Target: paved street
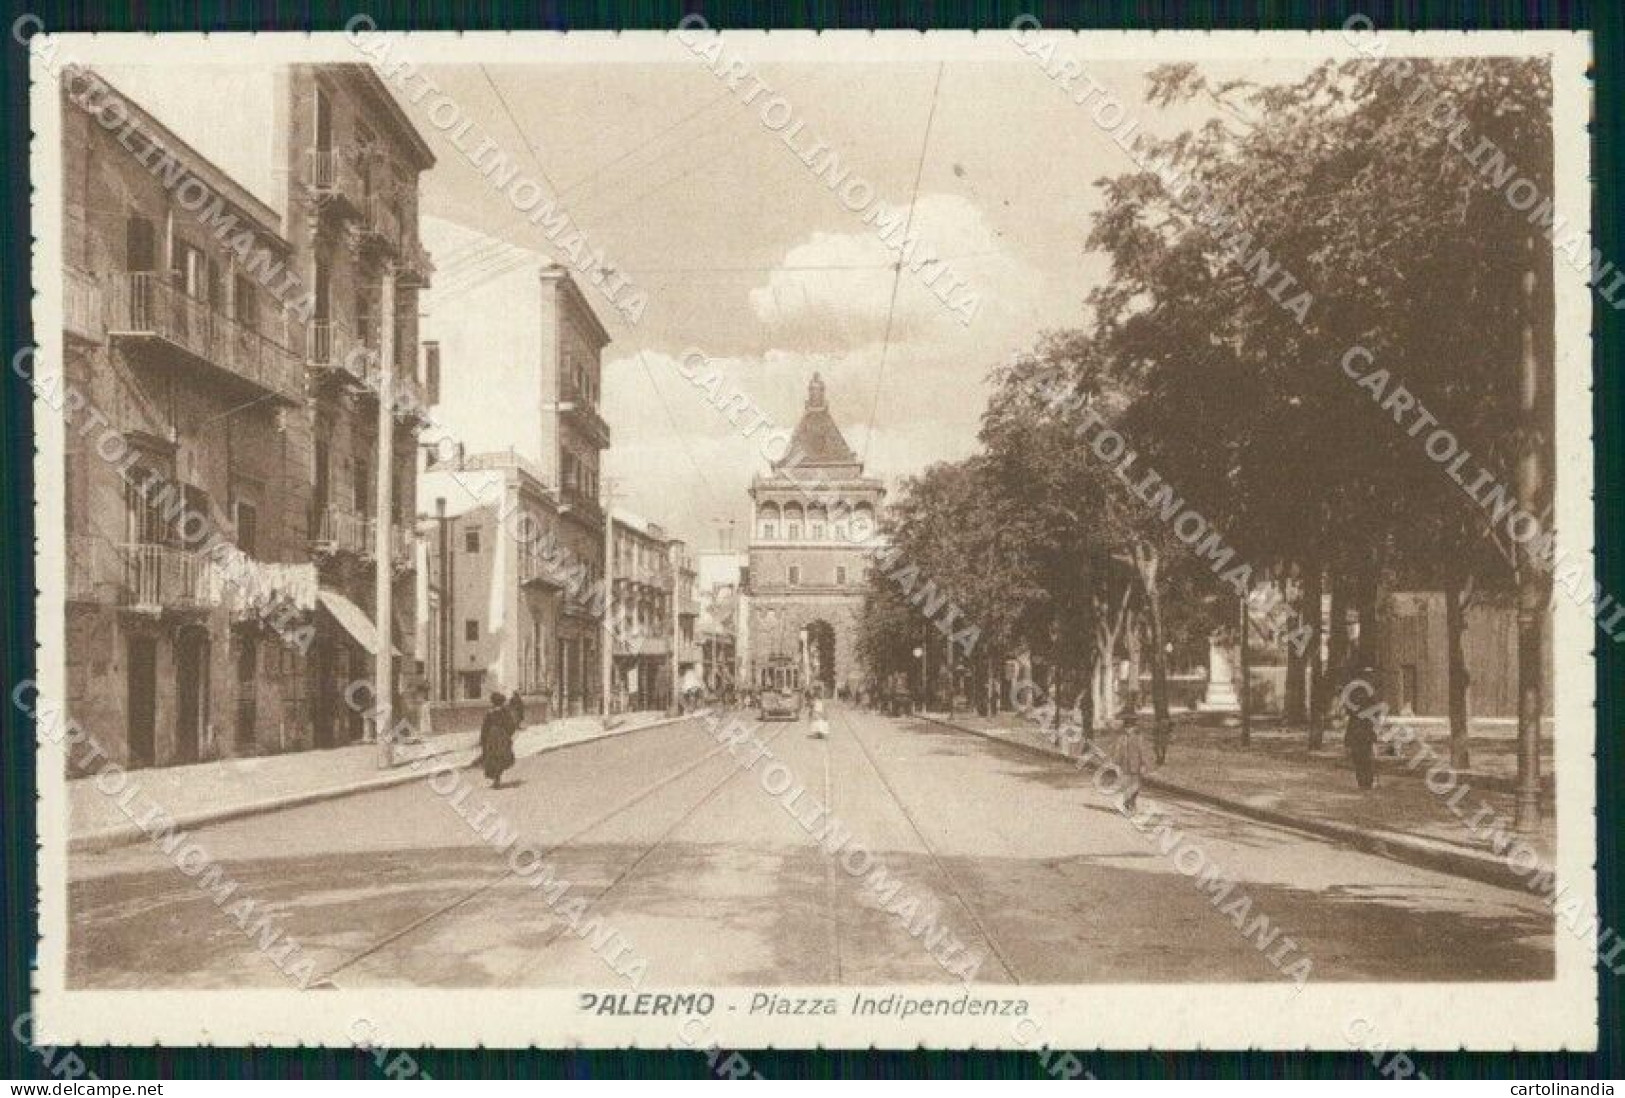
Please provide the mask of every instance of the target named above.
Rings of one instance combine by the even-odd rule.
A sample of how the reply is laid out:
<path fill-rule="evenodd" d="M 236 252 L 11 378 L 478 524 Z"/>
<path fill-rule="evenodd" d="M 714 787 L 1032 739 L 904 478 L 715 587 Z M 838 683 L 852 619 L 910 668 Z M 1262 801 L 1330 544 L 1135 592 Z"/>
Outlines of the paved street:
<path fill-rule="evenodd" d="M 764 726 L 773 751 L 905 888 L 938 907 L 940 924 L 985 959 L 977 978 L 990 982 L 1280 981 L 1283 977 L 1152 841 L 1129 825 L 1067 764 L 937 726 L 834 706 L 831 740 L 811 739 L 806 722 Z M 486 799 L 525 839 L 545 849 L 595 915 L 624 935 L 649 962 L 647 985 L 945 983 L 954 980 L 860 882 L 843 871 L 697 720 L 556 751 L 520 762 L 509 787 L 492 792 L 477 780 L 470 806 Z M 255 900 L 278 911 L 277 924 L 340 986 L 610 985 L 615 977 L 534 890 L 507 875 L 506 862 L 425 782 L 206 827 L 195 836 Z M 1535 898 L 1394 862 L 1196 806 L 1170 805 L 1170 817 L 1210 864 L 1219 866 L 1313 963 L 1313 980 L 1498 980 L 1549 978 L 1553 961 L 1550 922 Z M 72 856 L 70 985 L 113 987 L 277 986 L 285 979 L 211 899 L 150 844 Z"/>

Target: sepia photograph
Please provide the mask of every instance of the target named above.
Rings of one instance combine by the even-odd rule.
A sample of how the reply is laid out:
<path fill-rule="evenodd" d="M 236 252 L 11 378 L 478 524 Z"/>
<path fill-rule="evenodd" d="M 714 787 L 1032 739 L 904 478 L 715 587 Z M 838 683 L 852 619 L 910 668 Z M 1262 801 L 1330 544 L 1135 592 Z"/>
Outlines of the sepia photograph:
<path fill-rule="evenodd" d="M 752 1076 L 748 1048 L 1025 1049 L 1055 1078 L 1088 1077 L 1091 1048 L 1333 1049 L 1384 1064 L 1388 1049 L 1596 1049 L 1598 975 L 1625 965 L 1625 945 L 1597 911 L 1595 649 L 1625 637 L 1625 611 L 1593 564 L 1592 310 L 1625 306 L 1625 271 L 1591 243 L 1589 38 L 1579 33 L 1390 33 L 1362 16 L 1319 34 L 1068 33 L 1028 16 L 975 34 L 735 33 L 692 14 L 663 34 L 400 34 L 359 15 L 340 33 L 238 36 L 37 34 L 30 38 L 35 346 L 12 363 L 35 403 L 39 670 L 11 699 L 37 726 L 40 933 L 32 1024 L 42 1044 L 658 1048 L 706 1053 L 717 1076 Z"/>

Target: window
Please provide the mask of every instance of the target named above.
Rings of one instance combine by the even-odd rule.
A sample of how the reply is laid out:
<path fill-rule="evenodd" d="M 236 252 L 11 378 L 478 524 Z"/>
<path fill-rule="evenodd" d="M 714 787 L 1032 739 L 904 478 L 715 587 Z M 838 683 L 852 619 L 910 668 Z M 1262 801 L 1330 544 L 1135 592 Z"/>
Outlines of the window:
<path fill-rule="evenodd" d="M 257 509 L 253 504 L 243 501 L 237 501 L 235 505 L 235 520 L 237 535 L 237 547 L 245 554 L 252 558 L 256 555 L 257 537 Z"/>
<path fill-rule="evenodd" d="M 424 378 L 425 400 L 430 405 L 439 404 L 440 382 L 440 344 L 436 341 L 425 341 L 424 346 Z"/>
<path fill-rule="evenodd" d="M 318 87 L 314 96 L 314 119 L 315 143 L 317 150 L 324 152 L 330 151 L 332 147 L 332 112 L 327 95 Z"/>
<path fill-rule="evenodd" d="M 132 216 L 127 220 L 126 233 L 126 270 L 133 272 L 157 270 L 158 264 L 155 230 L 152 221 L 147 218 L 139 216 Z"/>
<path fill-rule="evenodd" d="M 331 319 L 331 281 L 329 264 L 324 260 L 318 259 L 315 266 L 312 307 L 314 320 L 319 324 L 326 325 Z"/>
<path fill-rule="evenodd" d="M 798 522 L 791 522 L 787 524 L 787 539 L 792 541 L 799 540 L 801 536 L 801 524 Z"/>
<path fill-rule="evenodd" d="M 465 640 L 469 642 L 477 642 L 480 638 L 480 624 L 478 619 L 467 619 L 465 622 Z"/>
<path fill-rule="evenodd" d="M 464 670 L 460 674 L 463 690 L 463 697 L 468 700 L 476 700 L 481 698 L 483 693 L 483 684 L 484 670 Z"/>
<path fill-rule="evenodd" d="M 480 529 L 476 527 L 465 530 L 465 552 L 469 554 L 477 554 L 481 551 L 480 536 Z"/>
<path fill-rule="evenodd" d="M 811 531 L 810 536 L 812 540 L 824 540 L 825 536 L 825 525 L 820 522 L 811 523 Z"/>
<path fill-rule="evenodd" d="M 352 473 L 353 508 L 359 513 L 364 514 L 368 511 L 372 493 L 372 472 L 370 462 L 364 458 L 357 458 L 354 462 Z"/>
<path fill-rule="evenodd" d="M 836 584 L 844 587 L 847 583 L 847 568 L 844 566 L 836 566 Z"/>
<path fill-rule="evenodd" d="M 182 240 L 176 240 L 173 245 L 172 276 L 175 285 L 191 298 L 206 302 L 214 300 L 214 264 L 194 245 Z"/>
<path fill-rule="evenodd" d="M 788 583 L 792 586 L 796 586 L 800 584 L 801 576 L 801 567 L 796 565 L 791 565 L 788 569 Z"/>
<path fill-rule="evenodd" d="M 844 523 L 838 523 L 835 527 L 835 539 L 838 541 L 844 541 L 848 540 L 848 526 Z"/>
<path fill-rule="evenodd" d="M 241 273 L 234 275 L 233 284 L 234 316 L 240 325 L 251 331 L 258 332 L 260 328 L 259 303 L 252 279 Z"/>

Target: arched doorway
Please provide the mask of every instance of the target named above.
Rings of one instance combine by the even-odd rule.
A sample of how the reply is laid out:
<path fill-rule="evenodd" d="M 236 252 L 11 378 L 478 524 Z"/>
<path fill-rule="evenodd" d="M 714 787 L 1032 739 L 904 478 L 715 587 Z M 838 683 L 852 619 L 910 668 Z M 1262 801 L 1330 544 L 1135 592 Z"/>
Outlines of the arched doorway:
<path fill-rule="evenodd" d="M 829 622 L 819 619 L 809 623 L 804 630 L 805 646 L 805 663 L 809 685 L 816 687 L 824 697 L 834 697 L 837 673 L 835 663 L 835 630 Z"/>

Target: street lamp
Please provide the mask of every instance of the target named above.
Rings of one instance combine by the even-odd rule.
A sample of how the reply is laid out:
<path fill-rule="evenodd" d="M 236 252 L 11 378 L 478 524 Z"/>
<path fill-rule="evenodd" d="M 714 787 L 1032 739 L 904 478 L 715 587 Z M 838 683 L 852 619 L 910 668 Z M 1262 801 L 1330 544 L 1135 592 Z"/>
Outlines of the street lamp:
<path fill-rule="evenodd" d="M 924 704 L 927 687 L 927 679 L 926 650 L 923 645 L 914 647 L 913 652 L 914 657 L 920 661 L 920 681 L 919 696 L 921 700 L 921 708 L 924 709 Z"/>

